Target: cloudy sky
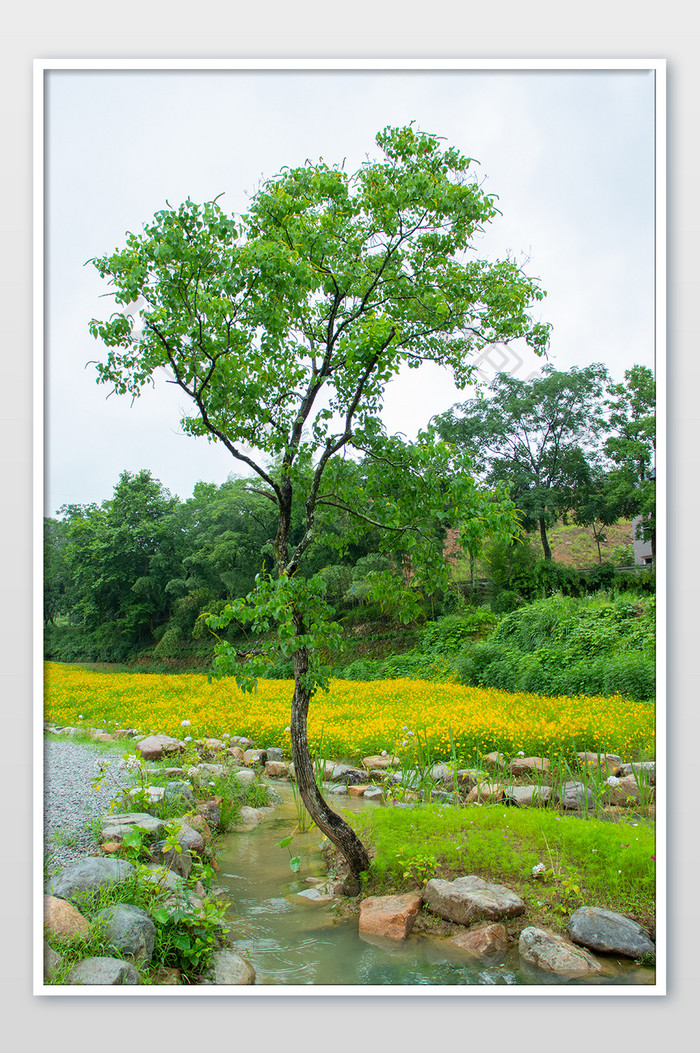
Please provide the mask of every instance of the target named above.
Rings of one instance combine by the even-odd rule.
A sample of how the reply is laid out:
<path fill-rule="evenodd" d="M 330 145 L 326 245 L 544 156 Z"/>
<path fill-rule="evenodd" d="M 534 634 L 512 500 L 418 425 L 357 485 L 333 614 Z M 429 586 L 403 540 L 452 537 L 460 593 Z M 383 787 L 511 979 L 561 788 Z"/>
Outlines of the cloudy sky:
<path fill-rule="evenodd" d="M 376 151 L 374 136 L 385 125 L 415 122 L 480 162 L 479 174 L 502 210 L 481 242 L 480 251 L 490 259 L 509 254 L 529 261 L 526 269 L 549 293 L 537 312 L 553 326 L 550 360 L 559 370 L 603 361 L 617 380 L 635 363 L 654 366 L 654 76 L 649 70 L 459 69 L 415 70 L 161 70 L 52 69 L 46 72 L 44 160 L 45 194 L 45 514 L 54 515 L 61 504 L 108 500 L 121 471 L 148 468 L 172 492 L 186 499 L 198 479 L 220 483 L 238 468 L 226 451 L 180 433 L 184 395 L 163 381 L 133 404 L 95 383 L 94 361 L 102 348 L 88 333 L 88 320 L 111 313 L 106 286 L 86 260 L 122 246 L 125 230 L 136 230 L 167 202 L 175 206 L 188 197 L 201 202 L 223 193 L 222 207 L 242 212 L 260 180 L 309 158 L 344 163 L 350 172 Z M 410 373 L 391 384 L 384 407 L 387 428 L 412 435 L 434 415 L 471 394 L 457 392 L 437 369 Z M 516 349 L 489 354 L 479 365 L 486 381 L 502 368 L 526 379 L 541 363 Z"/>

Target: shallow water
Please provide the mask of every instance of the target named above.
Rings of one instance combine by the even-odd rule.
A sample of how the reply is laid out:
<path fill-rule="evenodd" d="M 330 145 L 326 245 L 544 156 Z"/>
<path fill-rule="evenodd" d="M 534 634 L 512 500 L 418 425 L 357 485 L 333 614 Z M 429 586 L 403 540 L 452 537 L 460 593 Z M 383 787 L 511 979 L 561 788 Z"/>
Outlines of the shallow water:
<path fill-rule="evenodd" d="M 296 813 L 289 787 L 282 786 L 283 803 L 277 806 L 275 816 L 249 831 L 228 834 L 222 845 L 218 882 L 233 900 L 228 914 L 236 951 L 249 957 L 256 971 L 256 984 L 279 985 L 538 985 L 562 984 L 561 978 L 532 973 L 521 967 L 516 944 L 500 962 L 489 965 L 475 962 L 444 939 L 411 934 L 404 943 L 373 943 L 359 936 L 357 918 L 339 919 L 333 903 L 319 903 L 299 898 L 298 893 L 311 887 L 304 878 L 325 876 L 318 829 L 296 835 L 288 850 L 276 844 L 296 829 Z M 611 959 L 605 962 L 607 974 L 595 984 L 653 984 L 654 970 Z M 378 804 L 341 796 L 331 796 L 328 803 L 337 811 L 355 811 Z M 301 869 L 295 875 L 289 865 L 290 854 L 301 856 Z M 570 986 L 580 985 L 582 981 L 567 981 Z"/>

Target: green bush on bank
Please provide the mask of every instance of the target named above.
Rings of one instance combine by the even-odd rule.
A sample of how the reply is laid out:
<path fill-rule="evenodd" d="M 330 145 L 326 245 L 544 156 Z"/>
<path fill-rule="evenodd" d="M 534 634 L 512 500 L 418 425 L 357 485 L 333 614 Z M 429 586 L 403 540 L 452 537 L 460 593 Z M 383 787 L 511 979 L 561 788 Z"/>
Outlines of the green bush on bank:
<path fill-rule="evenodd" d="M 652 701 L 655 693 L 655 604 L 653 599 L 619 597 L 614 600 L 592 597 L 582 599 L 554 596 L 517 609 L 504 616 L 487 640 L 465 645 L 454 662 L 461 681 L 474 686 L 493 687 L 508 691 L 524 691 L 552 695 L 621 695 L 636 701 Z"/>

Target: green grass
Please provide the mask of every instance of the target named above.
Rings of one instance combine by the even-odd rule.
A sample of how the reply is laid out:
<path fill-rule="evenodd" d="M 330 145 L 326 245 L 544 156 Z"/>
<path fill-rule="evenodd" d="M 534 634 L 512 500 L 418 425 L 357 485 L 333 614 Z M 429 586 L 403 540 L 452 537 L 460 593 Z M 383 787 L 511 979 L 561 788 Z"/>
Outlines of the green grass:
<path fill-rule="evenodd" d="M 527 917 L 558 914 L 562 907 L 574 909 L 581 904 L 595 905 L 633 916 L 643 924 L 653 922 L 655 897 L 655 836 L 653 826 L 631 821 L 617 822 L 562 816 L 545 809 L 522 809 L 497 805 L 463 809 L 432 804 L 421 807 L 374 809 L 358 814 L 355 822 L 373 857 L 369 884 L 376 889 L 407 890 L 423 884 L 431 877 L 451 878 L 472 874 L 507 885 L 519 893 L 528 907 Z M 546 879 L 532 877 L 532 869 L 542 863 L 550 873 Z"/>

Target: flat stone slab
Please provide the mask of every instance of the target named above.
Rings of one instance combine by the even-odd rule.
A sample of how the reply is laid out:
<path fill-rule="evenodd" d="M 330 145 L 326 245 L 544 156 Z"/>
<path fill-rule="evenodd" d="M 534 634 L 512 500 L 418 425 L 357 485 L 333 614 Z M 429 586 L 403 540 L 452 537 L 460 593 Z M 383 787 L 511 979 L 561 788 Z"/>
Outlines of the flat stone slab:
<path fill-rule="evenodd" d="M 475 875 L 469 875 L 451 881 L 435 878 L 428 881 L 422 893 L 422 902 L 435 913 L 447 920 L 466 925 L 482 919 L 496 921 L 501 918 L 518 916 L 524 912 L 526 906 L 516 893 L 504 886 L 487 882 Z"/>
<path fill-rule="evenodd" d="M 587 951 L 556 934 L 534 927 L 527 927 L 521 932 L 519 940 L 519 953 L 523 961 L 545 972 L 572 978 L 599 974 L 603 971 L 599 962 Z"/>
<path fill-rule="evenodd" d="M 586 906 L 581 906 L 571 916 L 568 923 L 568 931 L 573 941 L 599 953 L 617 954 L 636 959 L 645 956 L 655 957 L 655 945 L 647 931 L 633 920 L 606 909 Z"/>
<path fill-rule="evenodd" d="M 125 834 L 138 827 L 147 831 L 150 836 L 157 837 L 164 832 L 164 822 L 150 814 L 133 812 L 134 813 L 121 813 L 105 816 L 102 821 L 101 834 L 103 841 L 121 841 Z"/>
<path fill-rule="evenodd" d="M 408 893 L 396 895 L 367 897 L 360 903 L 359 930 L 360 935 L 378 936 L 383 938 L 395 940 L 404 940 L 410 932 L 421 907 L 421 893 Z"/>
<path fill-rule="evenodd" d="M 124 960 L 107 957 L 91 957 L 83 960 L 74 967 L 65 979 L 68 984 L 85 985 L 137 985 L 141 982 L 133 965 Z"/>

